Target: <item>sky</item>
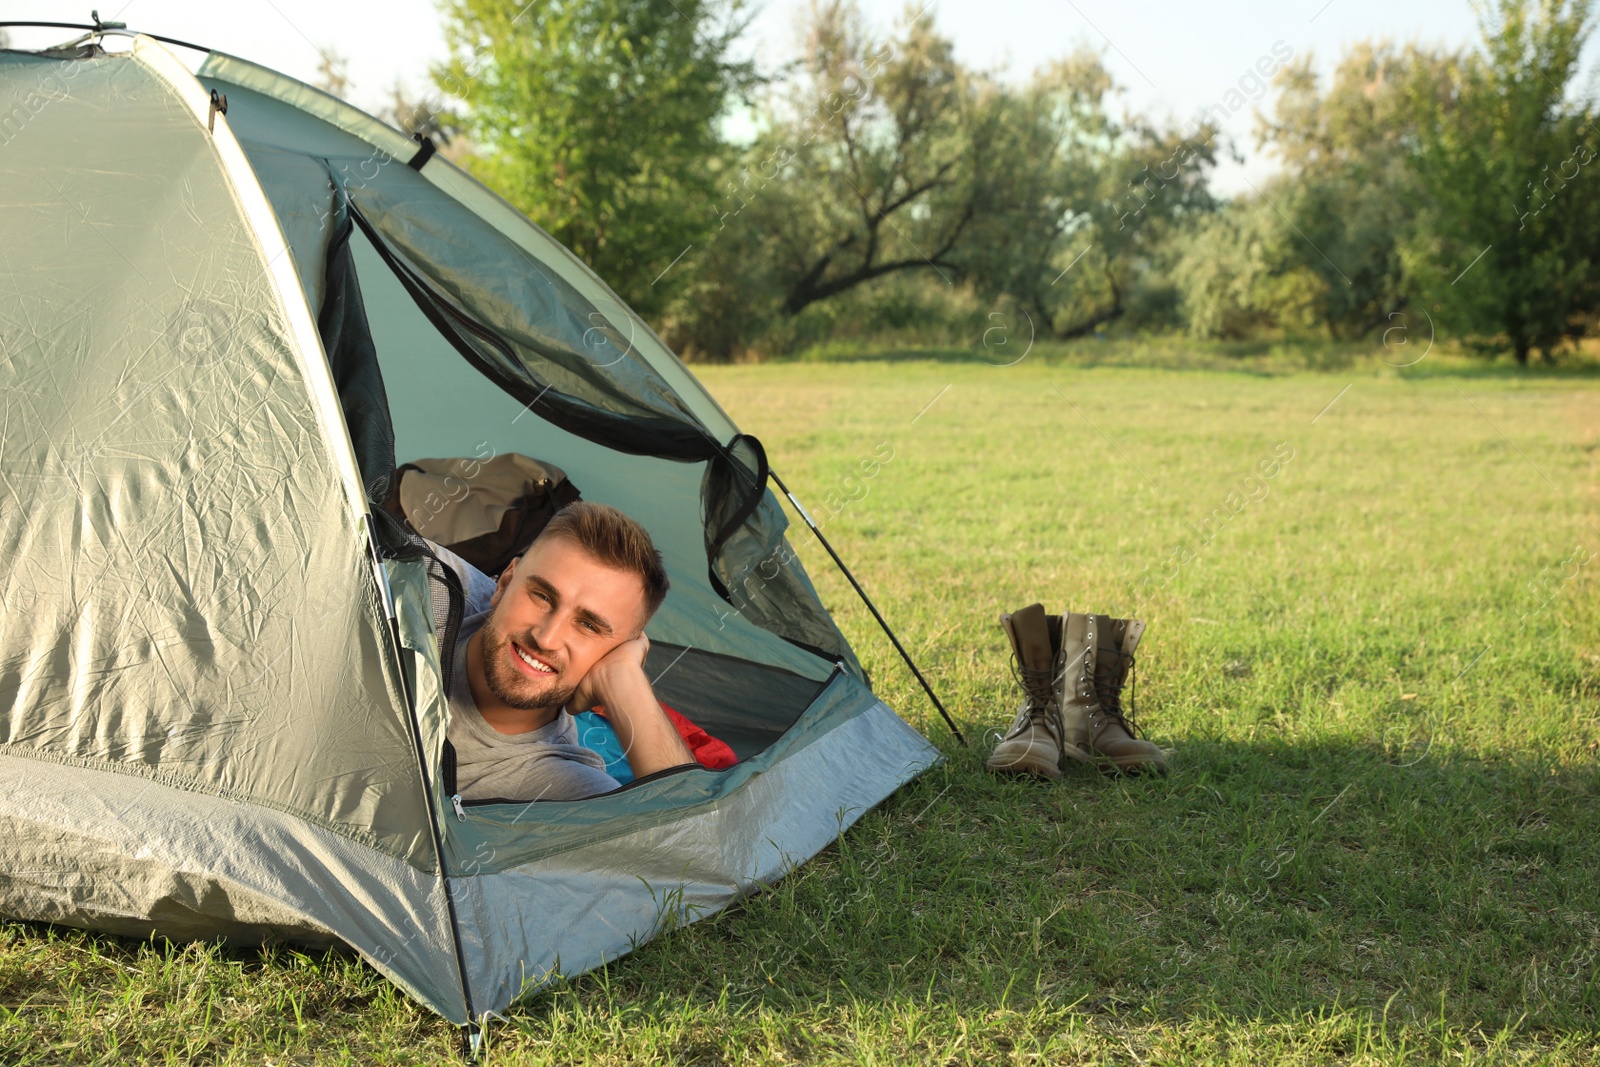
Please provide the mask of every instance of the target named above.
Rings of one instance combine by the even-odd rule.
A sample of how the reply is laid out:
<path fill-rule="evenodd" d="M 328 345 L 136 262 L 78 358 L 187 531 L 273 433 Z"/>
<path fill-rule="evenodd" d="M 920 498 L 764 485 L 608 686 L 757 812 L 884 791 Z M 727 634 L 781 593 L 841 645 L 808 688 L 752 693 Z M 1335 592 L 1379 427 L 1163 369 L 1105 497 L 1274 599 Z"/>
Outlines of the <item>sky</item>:
<path fill-rule="evenodd" d="M 1084 44 L 1099 51 L 1123 89 L 1122 101 L 1132 110 L 1183 124 L 1223 99 L 1264 55 L 1311 52 L 1325 72 L 1348 44 L 1375 36 L 1456 47 L 1477 39 L 1476 13 L 1468 0 L 1243 0 L 1206 4 L 1162 0 L 930 0 L 923 16 L 954 41 L 958 58 L 972 66 L 1003 69 L 1003 76 L 1021 81 L 1035 68 Z M 304 80 L 315 81 L 322 47 L 342 56 L 353 102 L 372 111 L 384 105 L 397 80 L 422 96 L 428 67 L 446 55 L 435 0 L 366 0 L 99 0 L 103 19 L 126 21 L 130 28 L 196 42 L 258 62 Z M 792 57 L 796 22 L 810 0 L 763 0 L 742 46 L 768 67 Z M 1273 157 L 1254 148 L 1254 103 L 1233 114 L 1225 130 L 1245 157 L 1244 162 L 1223 161 L 1213 186 L 1226 195 L 1245 191 L 1277 169 Z M 0 0 L 0 19 L 85 22 L 94 0 L 71 4 L 41 0 Z M 905 12 L 904 0 L 858 0 L 869 25 L 886 33 Z M 66 31 L 12 30 L 13 43 L 33 47 L 59 40 Z M 1592 42 L 1585 56 L 1584 75 L 1594 70 L 1597 45 Z"/>

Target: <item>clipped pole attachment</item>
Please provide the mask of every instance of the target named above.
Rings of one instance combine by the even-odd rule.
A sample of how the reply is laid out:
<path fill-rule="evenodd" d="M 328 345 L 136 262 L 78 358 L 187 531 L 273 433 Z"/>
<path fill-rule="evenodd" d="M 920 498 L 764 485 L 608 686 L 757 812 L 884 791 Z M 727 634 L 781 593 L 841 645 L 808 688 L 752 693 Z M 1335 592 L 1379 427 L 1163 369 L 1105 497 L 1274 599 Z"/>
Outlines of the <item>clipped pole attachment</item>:
<path fill-rule="evenodd" d="M 848 581 L 889 639 L 960 744 L 965 747 L 969 744 L 910 655 L 844 562 L 828 541 L 804 507 L 775 471 L 769 468 L 769 476 L 784 494 Z"/>
<path fill-rule="evenodd" d="M 208 116 L 208 132 L 214 135 L 215 120 L 218 113 L 226 115 L 228 108 L 227 96 L 218 93 L 217 89 L 212 89 L 210 95 L 210 106 Z"/>

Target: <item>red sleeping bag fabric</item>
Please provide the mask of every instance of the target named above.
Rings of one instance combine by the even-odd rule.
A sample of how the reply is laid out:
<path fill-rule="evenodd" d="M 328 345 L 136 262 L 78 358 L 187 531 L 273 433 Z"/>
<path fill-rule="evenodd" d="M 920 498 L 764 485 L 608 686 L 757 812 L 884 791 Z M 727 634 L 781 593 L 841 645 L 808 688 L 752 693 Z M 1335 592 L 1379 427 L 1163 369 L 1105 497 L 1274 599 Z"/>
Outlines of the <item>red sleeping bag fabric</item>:
<path fill-rule="evenodd" d="M 663 704 L 663 709 L 699 764 L 709 769 L 720 770 L 737 764 L 737 758 L 730 746 L 710 734 L 674 709 Z M 593 710 L 602 716 L 606 714 L 605 706 L 596 706 Z"/>

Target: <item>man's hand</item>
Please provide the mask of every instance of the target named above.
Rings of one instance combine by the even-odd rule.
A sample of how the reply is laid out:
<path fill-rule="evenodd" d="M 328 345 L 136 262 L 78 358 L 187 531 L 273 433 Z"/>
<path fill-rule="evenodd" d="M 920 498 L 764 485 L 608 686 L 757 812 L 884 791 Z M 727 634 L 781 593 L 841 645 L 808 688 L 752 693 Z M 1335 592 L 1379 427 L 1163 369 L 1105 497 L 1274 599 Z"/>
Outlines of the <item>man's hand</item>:
<path fill-rule="evenodd" d="M 637 638 L 626 641 L 598 660 L 582 681 L 568 706 L 580 713 L 602 703 L 636 777 L 642 777 L 671 767 L 695 764 L 694 757 L 657 701 L 644 670 L 644 662 L 649 649 L 649 639 L 642 634 Z"/>
<path fill-rule="evenodd" d="M 626 688 L 642 679 L 648 682 L 644 672 L 644 664 L 650 645 L 648 637 L 641 633 L 639 637 L 620 644 L 595 663 L 579 684 L 568 704 L 569 711 L 578 713 L 589 710 L 597 705 L 609 705 L 619 686 Z"/>

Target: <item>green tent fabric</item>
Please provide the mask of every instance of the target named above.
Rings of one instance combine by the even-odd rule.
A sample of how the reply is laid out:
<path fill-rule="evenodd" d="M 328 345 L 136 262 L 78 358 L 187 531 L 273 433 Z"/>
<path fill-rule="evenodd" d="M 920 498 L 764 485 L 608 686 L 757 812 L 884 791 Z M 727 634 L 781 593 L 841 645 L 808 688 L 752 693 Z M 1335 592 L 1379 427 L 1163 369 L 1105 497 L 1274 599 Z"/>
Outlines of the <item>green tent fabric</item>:
<path fill-rule="evenodd" d="M 349 944 L 424 1005 L 469 1025 L 554 976 L 600 965 L 672 923 L 704 916 L 781 875 L 938 758 L 938 751 L 876 698 L 789 546 L 762 454 L 650 329 L 568 251 L 460 170 L 373 118 L 297 81 L 215 53 L 194 73 L 152 38 L 135 37 L 129 52 L 0 53 L 0 493 L 0 914 L 131 934 Z M 741 762 L 727 771 L 684 769 L 581 802 L 456 806 L 439 775 L 447 720 L 427 568 L 394 546 L 371 516 L 396 461 L 508 452 L 539 456 L 564 468 L 588 497 L 621 507 L 648 527 L 664 555 L 674 588 L 649 628 L 657 693 L 735 747 Z"/>

